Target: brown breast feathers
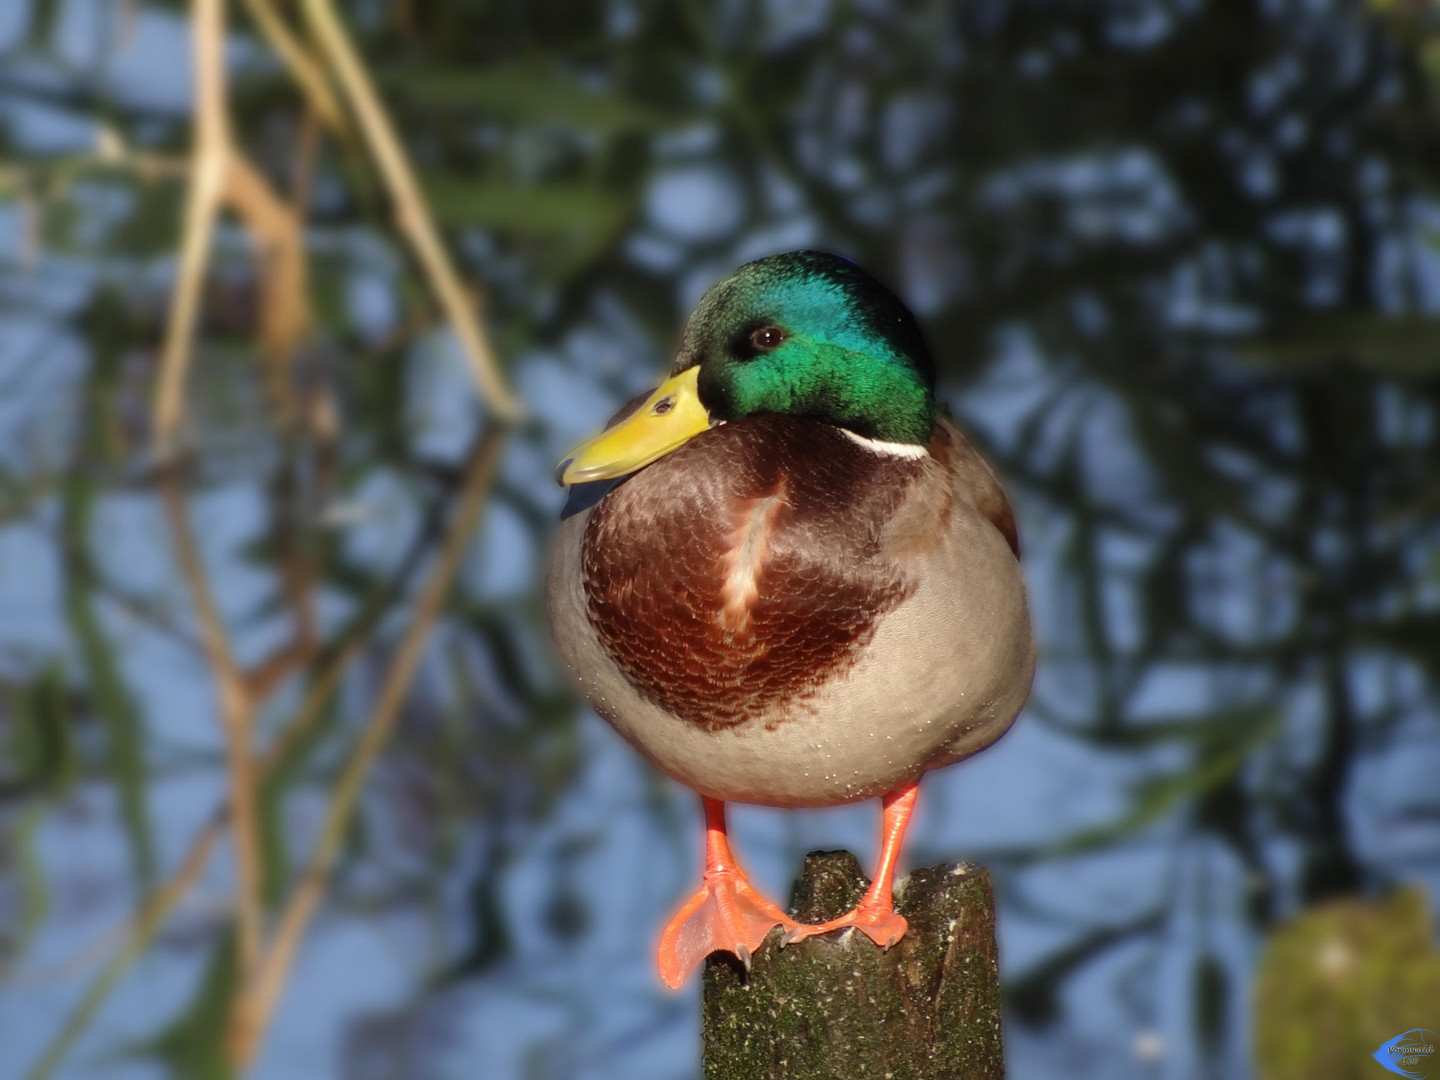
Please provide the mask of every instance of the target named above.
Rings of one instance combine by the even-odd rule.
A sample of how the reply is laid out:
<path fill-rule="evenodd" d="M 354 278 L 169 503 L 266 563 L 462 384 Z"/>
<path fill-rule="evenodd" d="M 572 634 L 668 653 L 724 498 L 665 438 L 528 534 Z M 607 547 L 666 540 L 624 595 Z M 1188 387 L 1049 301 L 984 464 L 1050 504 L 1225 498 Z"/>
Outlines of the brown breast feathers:
<path fill-rule="evenodd" d="M 826 681 L 848 668 L 871 637 L 878 619 L 907 596 L 911 586 L 882 550 L 885 526 L 922 470 L 922 462 L 874 455 L 826 424 L 761 415 L 706 431 L 607 494 L 586 523 L 582 560 L 586 601 L 600 640 L 638 691 L 668 711 L 705 730 L 716 731 L 757 719 L 776 724 Z"/>

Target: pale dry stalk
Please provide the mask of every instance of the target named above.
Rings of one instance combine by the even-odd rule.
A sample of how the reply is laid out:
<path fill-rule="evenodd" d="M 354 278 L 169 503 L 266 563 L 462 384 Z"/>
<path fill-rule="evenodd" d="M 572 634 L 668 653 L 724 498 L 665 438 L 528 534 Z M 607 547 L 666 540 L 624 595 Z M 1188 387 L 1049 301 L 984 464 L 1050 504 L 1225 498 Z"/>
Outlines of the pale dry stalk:
<path fill-rule="evenodd" d="M 470 297 L 446 251 L 424 199 L 417 178 L 362 61 L 330 0 L 304 0 L 304 10 L 313 36 L 334 71 L 391 196 L 399 230 L 407 240 L 460 343 L 478 390 L 498 420 L 511 423 L 521 416 L 521 408 L 500 371 L 499 364 Z"/>
<path fill-rule="evenodd" d="M 213 814 L 170 877 L 151 891 L 127 919 L 53 968 L 23 974 L 5 973 L 4 982 L 26 983 L 65 976 L 119 945 L 120 950 L 93 981 L 32 1072 L 31 1078 L 49 1075 L 129 965 L 143 952 L 180 900 L 195 883 L 232 817 L 228 801 Z M 379 610 L 352 628 L 336 645 L 310 684 L 296 712 L 279 737 L 254 760 L 254 781 L 261 785 L 314 729 L 350 662 L 363 646 L 380 617 Z"/>
<path fill-rule="evenodd" d="M 309 325 L 307 267 L 301 210 L 285 202 L 235 144 L 229 122 L 225 65 L 225 0 L 193 0 L 192 34 L 195 87 L 194 140 L 175 287 L 160 360 L 154 409 L 154 441 L 157 459 L 164 463 L 175 457 L 184 417 L 184 398 L 203 289 L 219 214 L 229 204 L 257 246 L 258 278 L 261 289 L 261 343 L 271 387 L 286 387 L 286 365 Z M 253 16 L 276 35 L 277 45 L 313 107 L 326 121 L 339 126 L 344 118 L 313 60 L 307 56 L 265 0 L 248 0 Z"/>
<path fill-rule="evenodd" d="M 253 752 L 255 698 L 234 656 L 199 553 L 174 460 L 184 418 L 184 397 L 203 288 L 219 214 L 229 202 L 259 246 L 263 304 L 261 341 L 268 359 L 290 356 L 309 324 L 302 212 L 285 203 L 235 147 L 228 122 L 224 57 L 226 0 L 193 0 L 192 32 L 195 74 L 194 144 L 173 299 L 160 361 L 154 410 L 155 450 L 164 470 L 161 489 L 180 565 L 200 626 L 202 645 L 215 677 L 225 737 L 229 806 L 199 837 L 180 872 L 147 902 L 121 954 L 92 989 L 101 994 L 193 880 L 228 817 L 234 829 L 241 975 L 227 1037 L 229 1058 L 240 1068 L 254 1058 L 309 922 L 316 910 L 369 770 L 395 724 L 429 632 L 438 617 L 494 475 L 508 422 L 520 416 L 520 405 L 506 384 L 470 297 L 445 250 L 403 149 L 365 70 L 329 0 L 303 0 L 311 31 L 356 119 L 392 197 L 398 224 L 459 340 L 480 393 L 498 422 L 476 450 L 442 549 L 422 592 L 365 728 L 339 780 L 304 875 L 281 913 L 272 940 L 265 942 L 256 800 L 258 780 L 277 759 L 272 753 L 257 762 Z M 250 13 L 299 82 L 316 117 L 331 127 L 344 122 L 326 78 L 267 0 L 246 0 Z M 293 730 L 305 729 L 319 710 L 303 707 Z M 330 669 L 337 678 L 348 652 Z"/>
<path fill-rule="evenodd" d="M 226 104 L 224 0 L 194 0 L 191 28 L 195 88 L 194 145 L 174 294 L 162 351 L 154 411 L 155 445 L 158 457 L 165 462 L 173 456 L 183 417 L 183 398 L 206 269 L 209 263 L 215 225 L 225 188 L 231 144 Z"/>
<path fill-rule="evenodd" d="M 244 1068 L 257 1053 L 307 927 L 324 894 L 330 871 L 339 852 L 372 765 L 394 729 L 433 624 L 440 615 L 492 485 L 507 432 L 503 425 L 489 430 L 471 457 L 457 504 L 436 561 L 416 601 L 412 617 L 383 680 L 377 700 L 331 794 L 327 812 L 304 873 L 280 915 L 275 932 L 254 979 L 246 983 L 236 1002 L 227 1033 L 228 1057 L 237 1068 Z"/>
<path fill-rule="evenodd" d="M 268 392 L 280 415 L 282 428 L 288 426 L 295 412 L 290 377 L 290 362 L 311 323 L 307 260 L 304 245 L 303 223 L 299 212 L 276 192 L 264 175 L 241 154 L 233 153 L 224 188 L 226 196 L 256 246 L 257 276 L 260 291 L 259 322 L 260 349 Z"/>
<path fill-rule="evenodd" d="M 184 399 L 202 293 L 219 214 L 228 201 L 256 244 L 261 286 L 261 349 L 274 384 L 284 383 L 283 365 L 307 330 L 310 318 L 301 215 L 286 203 L 234 145 L 228 116 L 225 54 L 226 13 L 224 0 L 194 0 L 191 25 L 195 87 L 194 142 L 174 294 L 159 369 L 154 412 L 155 446 L 162 467 L 161 490 L 180 567 L 199 625 L 202 645 L 215 680 L 225 745 L 236 864 L 238 943 L 242 974 L 247 977 L 259 960 L 263 939 L 262 872 L 253 763 L 254 697 L 233 654 L 194 536 L 174 459 L 184 415 Z"/>
<path fill-rule="evenodd" d="M 215 680 L 226 749 L 226 762 L 237 872 L 237 896 L 238 948 L 242 978 L 254 970 L 259 961 L 263 933 L 262 868 L 258 823 L 256 779 L 252 750 L 253 734 L 253 704 L 242 672 L 235 659 L 195 540 L 177 469 L 169 467 L 161 478 L 160 489 L 180 570 L 198 620 L 202 646 Z"/>
<path fill-rule="evenodd" d="M 148 947 L 173 908 L 198 879 L 223 831 L 223 819 L 218 815 L 206 825 L 173 875 L 149 894 L 123 929 L 124 945 L 93 981 L 41 1057 L 26 1075 L 27 1080 L 45 1080 L 50 1077 L 103 1003 L 109 992 L 135 959 Z"/>
<path fill-rule="evenodd" d="M 345 115 L 334 94 L 324 69 L 295 34 L 271 0 L 244 0 L 247 12 L 307 98 L 308 103 L 325 126 L 337 134 L 345 129 Z"/>
<path fill-rule="evenodd" d="M 226 18 L 224 0 L 194 0 L 191 29 L 195 86 L 194 141 L 185 219 L 174 296 L 161 357 L 154 416 L 156 447 L 165 470 L 160 487 L 182 573 L 196 611 L 203 646 L 216 680 L 235 823 L 238 938 L 242 969 L 248 971 L 258 960 L 262 933 L 261 872 L 251 761 L 252 707 L 236 664 L 194 540 L 173 459 L 183 414 L 183 400 L 199 306 L 217 218 L 232 168 L 232 150 L 226 98 L 225 44 Z"/>

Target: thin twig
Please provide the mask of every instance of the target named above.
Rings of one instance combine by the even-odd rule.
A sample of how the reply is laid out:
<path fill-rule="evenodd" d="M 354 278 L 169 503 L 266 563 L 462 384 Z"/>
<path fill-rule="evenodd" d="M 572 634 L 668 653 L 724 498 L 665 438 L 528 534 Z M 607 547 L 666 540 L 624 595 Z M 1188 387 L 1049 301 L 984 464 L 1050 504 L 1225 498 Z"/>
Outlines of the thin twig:
<path fill-rule="evenodd" d="M 519 419 L 521 407 L 506 383 L 492 348 L 463 285 L 439 237 L 411 165 L 365 69 L 330 0 L 305 0 L 304 8 L 311 31 L 336 74 L 340 86 L 349 101 L 394 202 L 398 227 L 409 243 L 460 342 L 478 389 L 496 417 L 505 423 Z"/>
<path fill-rule="evenodd" d="M 252 972 L 259 961 L 262 929 L 262 867 L 256 799 L 256 780 L 252 757 L 253 709 L 241 670 L 235 660 L 213 595 L 191 526 L 178 472 L 172 465 L 161 476 L 160 489 L 180 570 L 194 607 L 207 660 L 215 679 L 225 743 L 237 869 L 237 911 L 239 956 L 243 975 Z"/>
<path fill-rule="evenodd" d="M 194 123 L 194 149 L 173 302 L 161 356 L 154 411 L 155 445 L 159 459 L 168 460 L 173 454 L 183 415 L 183 393 L 187 377 L 205 272 L 211 252 L 214 229 L 224 190 L 230 149 L 224 56 L 225 30 L 224 0 L 194 0 L 192 24 L 193 66 L 196 88 Z"/>
<path fill-rule="evenodd" d="M 324 69 L 309 52 L 269 0 L 244 0 L 249 15 L 302 90 L 313 111 L 326 126 L 337 133 L 343 132 L 345 125 L 345 115 L 334 94 Z"/>
<path fill-rule="evenodd" d="M 157 935 L 166 918 L 196 880 L 198 872 L 230 818 L 229 802 L 219 807 L 170 878 L 147 896 L 135 912 L 109 931 L 57 965 L 42 971 L 5 972 L 0 981 L 19 984 L 49 977 L 55 972 L 84 966 L 119 943 L 124 943 L 123 957 L 116 957 L 95 981 L 44 1054 L 52 1069 L 63 1057 L 68 1045 L 91 1019 L 128 966 L 143 952 L 146 942 Z M 318 672 L 314 674 L 296 711 L 271 744 L 255 758 L 256 785 L 262 785 L 302 744 L 319 722 L 351 660 L 364 647 L 378 623 L 402 594 L 421 564 L 443 518 L 438 498 L 390 581 L 368 600 L 321 655 Z"/>
<path fill-rule="evenodd" d="M 288 430 L 295 416 L 290 366 L 296 350 L 311 325 L 311 313 L 303 225 L 300 213 L 276 192 L 264 175 L 241 154 L 231 151 L 224 194 L 256 246 L 256 275 L 261 295 L 259 310 L 260 355 L 264 368 L 263 381 L 280 416 L 280 428 Z"/>
<path fill-rule="evenodd" d="M 126 616 L 143 624 L 162 635 L 194 656 L 202 654 L 203 650 L 193 634 L 172 617 L 164 604 L 131 591 L 111 580 L 89 558 L 77 557 L 67 571 L 83 578 L 86 585 L 111 601 Z"/>
<path fill-rule="evenodd" d="M 202 291 L 218 216 L 227 203 L 232 206 L 257 245 L 262 299 L 261 342 L 269 383 L 283 409 L 287 398 L 286 363 L 310 323 L 302 210 L 285 202 L 234 144 L 227 111 L 224 58 L 225 0 L 195 0 L 192 27 L 196 89 L 193 150 L 186 210 L 173 300 L 159 367 L 154 413 L 155 450 L 162 463 L 174 455 L 184 413 L 184 397 Z M 340 110 L 315 64 L 297 45 L 266 0 L 249 0 L 252 14 L 275 35 L 276 46 L 301 83 L 314 110 L 337 126 L 343 126 Z M 300 58 L 284 51 L 292 45 Z"/>
<path fill-rule="evenodd" d="M 151 893 L 130 917 L 62 965 L 67 970 L 119 942 L 124 945 L 97 976 L 26 1079 L 42 1080 L 52 1074 L 129 966 L 145 951 L 177 904 L 193 886 L 232 817 L 229 803 L 218 809 L 195 839 L 176 871 Z M 345 636 L 309 688 L 294 718 L 283 734 L 255 762 L 255 782 L 262 783 L 314 726 L 350 661 L 359 650 L 378 615 L 360 619 Z M 12 982 L 29 981 L 38 975 L 30 973 L 5 979 Z"/>
<path fill-rule="evenodd" d="M 260 279 L 264 284 L 262 351 L 269 362 L 273 385 L 284 385 L 283 363 L 309 325 L 306 268 L 300 218 L 233 147 L 227 114 L 224 60 L 225 20 L 224 0 L 194 0 L 193 31 L 196 88 L 194 161 L 175 294 L 161 362 L 154 417 L 157 452 L 162 462 L 171 463 L 183 414 L 183 401 L 202 289 L 217 217 L 225 200 L 232 202 L 259 248 Z M 238 942 L 242 978 L 248 978 L 259 960 L 263 935 L 262 870 L 252 746 L 254 700 L 232 652 L 190 526 L 180 481 L 171 465 L 162 478 L 161 489 L 180 566 L 196 612 L 204 649 L 216 682 L 226 753 L 235 840 Z"/>
<path fill-rule="evenodd" d="M 322 898 L 332 865 L 341 847 L 369 770 L 394 728 L 431 629 L 443 607 L 484 505 L 495 475 L 507 428 L 495 425 L 483 437 L 468 466 L 462 490 L 441 551 L 415 605 L 414 614 L 383 681 L 377 701 L 331 795 L 326 816 L 302 878 L 282 912 L 255 979 L 244 987 L 231 1017 L 227 1038 L 230 1061 L 242 1069 L 257 1052 L 308 923 Z"/>
<path fill-rule="evenodd" d="M 367 642 L 370 634 L 393 602 L 402 592 L 413 571 L 422 561 L 426 544 L 418 537 L 417 543 L 403 561 L 401 569 L 383 591 L 358 614 L 338 642 L 329 651 L 325 664 L 308 686 L 300 705 L 289 721 L 257 760 L 257 769 L 262 780 L 292 754 L 310 734 L 335 690 L 350 660 Z"/>
<path fill-rule="evenodd" d="M 169 879 L 153 890 L 129 916 L 75 953 L 50 967 L 23 971 L 0 971 L 0 983 L 25 984 L 67 977 L 120 944 L 125 946 L 125 960 L 116 968 L 114 960 L 103 977 L 103 987 L 107 993 L 122 970 L 143 951 L 144 944 L 136 945 L 135 936 L 148 926 L 152 937 L 198 875 L 197 861 L 203 864 L 230 819 L 230 806 L 228 802 L 217 809 Z M 357 615 L 326 654 L 324 662 L 309 684 L 295 714 L 269 746 L 254 759 L 255 784 L 262 785 L 314 729 L 350 663 L 362 647 L 420 558 L 425 545 L 421 540 L 393 582 L 386 586 L 383 596 Z M 90 997 L 102 982 L 98 979 L 84 1000 L 91 1010 L 100 1003 Z"/>
<path fill-rule="evenodd" d="M 297 212 L 303 215 L 310 203 L 314 177 L 316 155 L 319 143 L 319 126 L 315 109 L 308 107 L 300 114 L 296 140 L 296 145 L 289 197 Z"/>
<path fill-rule="evenodd" d="M 92 174 L 128 173 L 143 183 L 184 179 L 190 175 L 191 161 L 187 156 L 153 153 L 131 147 L 114 127 L 101 123 L 96 126 L 95 145 L 91 150 L 44 158 L 32 158 L 25 164 L 8 163 L 0 167 L 0 196 L 37 199 L 43 204 L 65 194 L 76 181 Z"/>
<path fill-rule="evenodd" d="M 61 1029 L 47 1046 L 42 1056 L 27 1074 L 27 1080 L 44 1080 L 53 1074 L 74 1042 L 89 1023 L 115 984 L 128 968 L 147 948 L 171 911 L 199 877 L 223 831 L 223 818 L 217 814 L 205 827 L 193 843 L 183 863 L 169 879 L 150 893 L 131 919 L 122 948 L 93 980 Z"/>

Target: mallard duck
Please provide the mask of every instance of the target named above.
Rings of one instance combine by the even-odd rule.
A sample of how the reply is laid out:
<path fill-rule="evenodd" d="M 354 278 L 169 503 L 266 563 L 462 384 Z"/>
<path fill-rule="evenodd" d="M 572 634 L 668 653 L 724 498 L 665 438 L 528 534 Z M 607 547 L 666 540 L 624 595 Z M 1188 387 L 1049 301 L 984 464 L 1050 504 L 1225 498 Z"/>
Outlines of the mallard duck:
<path fill-rule="evenodd" d="M 707 291 L 687 325 L 669 379 L 619 412 L 608 428 L 562 460 L 556 478 L 572 489 L 549 563 L 546 608 L 559 653 L 596 711 L 655 766 L 702 796 L 706 829 L 704 882 L 661 935 L 658 961 L 662 981 L 675 988 L 712 951 L 730 951 L 745 961 L 777 925 L 788 942 L 850 926 L 887 948 L 907 930 L 891 896 L 900 849 L 922 773 L 974 755 L 1007 731 L 1029 693 L 1035 659 L 1014 519 L 996 475 L 963 435 L 935 410 L 933 364 L 916 319 L 898 298 L 858 266 L 836 255 L 800 250 L 752 261 Z M 737 801 L 789 808 L 837 805 L 879 796 L 883 801 L 881 854 L 869 889 L 855 910 L 826 924 L 799 925 L 751 886 L 727 843 L 725 803 Z"/>

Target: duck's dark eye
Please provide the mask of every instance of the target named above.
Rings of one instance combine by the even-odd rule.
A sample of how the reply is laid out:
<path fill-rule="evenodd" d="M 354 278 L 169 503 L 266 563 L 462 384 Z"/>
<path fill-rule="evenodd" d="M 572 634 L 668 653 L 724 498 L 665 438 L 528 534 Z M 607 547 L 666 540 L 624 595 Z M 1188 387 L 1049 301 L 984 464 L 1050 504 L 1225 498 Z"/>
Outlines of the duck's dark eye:
<path fill-rule="evenodd" d="M 785 341 L 785 333 L 779 326 L 767 325 L 752 332 L 750 336 L 750 343 L 756 349 L 762 351 L 772 351 Z"/>

